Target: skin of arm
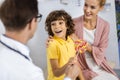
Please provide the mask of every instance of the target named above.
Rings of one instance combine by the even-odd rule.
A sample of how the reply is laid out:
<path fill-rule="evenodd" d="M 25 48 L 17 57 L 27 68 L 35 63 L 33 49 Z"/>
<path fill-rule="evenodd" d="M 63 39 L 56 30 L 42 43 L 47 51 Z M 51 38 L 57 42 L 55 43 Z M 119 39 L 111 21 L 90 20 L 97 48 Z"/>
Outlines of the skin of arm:
<path fill-rule="evenodd" d="M 57 77 L 58 77 L 65 73 L 66 68 L 68 65 L 68 63 L 63 66 L 64 67 L 59 67 L 58 62 L 58 60 L 56 59 L 50 59 L 50 61 L 52 68 L 53 74 Z"/>
<path fill-rule="evenodd" d="M 86 48 L 89 53 L 92 53 L 92 47 L 88 42 L 87 44 L 87 48 Z"/>
<path fill-rule="evenodd" d="M 70 65 L 68 69 L 67 69 L 65 73 L 67 77 L 71 78 L 71 80 L 76 80 L 76 77 L 79 77 L 80 80 L 84 80 L 84 78 L 82 74 L 82 72 L 80 68 L 79 62 L 76 61 L 73 65 Z"/>
<path fill-rule="evenodd" d="M 82 71 L 80 71 L 78 76 L 80 80 L 85 80 L 83 76 Z"/>
<path fill-rule="evenodd" d="M 61 76 L 63 74 L 68 70 L 69 70 L 69 69 L 71 66 L 72 65 L 78 64 L 76 58 L 72 57 L 69 59 L 69 60 L 64 66 L 60 67 L 59 68 L 58 60 L 56 59 L 50 59 L 50 61 L 52 68 L 53 74 L 57 77 Z"/>

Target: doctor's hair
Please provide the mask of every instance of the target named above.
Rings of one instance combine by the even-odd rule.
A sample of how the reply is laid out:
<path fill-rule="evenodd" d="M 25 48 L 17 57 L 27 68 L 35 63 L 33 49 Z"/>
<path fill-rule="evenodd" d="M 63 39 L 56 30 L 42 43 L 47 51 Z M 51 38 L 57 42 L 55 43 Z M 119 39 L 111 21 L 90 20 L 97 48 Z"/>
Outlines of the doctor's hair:
<path fill-rule="evenodd" d="M 11 31 L 19 31 L 23 30 L 28 23 L 30 23 L 31 20 L 38 15 L 38 4 L 37 0 L 6 0 L 1 4 L 0 11 L 0 16 L 1 20 L 3 23 L 6 29 L 6 30 Z"/>
<path fill-rule="evenodd" d="M 75 29 L 74 31 L 74 24 L 71 16 L 64 10 L 54 10 L 56 11 L 52 11 L 51 14 L 50 12 L 46 19 L 45 24 L 45 30 L 48 31 L 48 35 L 54 36 L 54 35 L 51 28 L 51 23 L 54 21 L 61 20 L 65 21 L 66 27 L 67 27 L 66 38 L 69 34 L 70 36 L 73 32 L 74 34 Z"/>

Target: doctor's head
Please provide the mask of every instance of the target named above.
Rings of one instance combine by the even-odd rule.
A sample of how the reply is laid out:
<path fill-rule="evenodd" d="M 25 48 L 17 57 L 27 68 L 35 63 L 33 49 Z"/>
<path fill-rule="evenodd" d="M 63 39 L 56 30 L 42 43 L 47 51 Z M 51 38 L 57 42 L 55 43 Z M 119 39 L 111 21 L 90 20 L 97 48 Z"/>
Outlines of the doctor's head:
<path fill-rule="evenodd" d="M 26 41 L 33 37 L 34 33 L 35 33 L 38 21 L 39 20 L 40 20 L 42 16 L 38 13 L 38 4 L 37 0 L 5 0 L 2 4 L 0 8 L 0 18 L 5 27 L 6 31 L 6 35 L 8 32 L 8 35 L 11 35 L 12 32 L 12 34 L 14 33 L 17 37 L 20 34 L 25 34 L 21 36 L 27 37 L 26 40 Z"/>

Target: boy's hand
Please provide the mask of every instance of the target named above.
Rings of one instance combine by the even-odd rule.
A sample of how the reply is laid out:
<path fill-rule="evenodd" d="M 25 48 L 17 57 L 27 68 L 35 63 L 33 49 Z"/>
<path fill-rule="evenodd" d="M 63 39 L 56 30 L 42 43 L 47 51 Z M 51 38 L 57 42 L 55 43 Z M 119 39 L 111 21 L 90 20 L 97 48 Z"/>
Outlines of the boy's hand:
<path fill-rule="evenodd" d="M 80 68 L 79 63 L 75 62 L 77 63 L 72 64 L 74 65 L 69 66 L 69 67 L 65 72 L 66 76 L 71 78 L 73 80 L 77 79 L 75 78 L 79 76 L 77 75 L 79 75 L 81 71 Z"/>

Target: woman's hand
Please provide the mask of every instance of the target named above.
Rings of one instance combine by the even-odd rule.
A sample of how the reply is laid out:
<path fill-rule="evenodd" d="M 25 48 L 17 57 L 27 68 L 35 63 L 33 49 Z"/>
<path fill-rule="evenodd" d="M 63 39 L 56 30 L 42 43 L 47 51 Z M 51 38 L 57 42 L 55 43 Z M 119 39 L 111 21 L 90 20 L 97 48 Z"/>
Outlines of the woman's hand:
<path fill-rule="evenodd" d="M 50 35 L 46 41 L 46 47 L 50 46 L 49 45 L 49 42 L 52 41 L 53 41 L 53 37 L 51 36 Z"/>
<path fill-rule="evenodd" d="M 92 53 L 92 46 L 88 43 L 87 42 L 87 47 L 86 48 L 88 52 Z"/>

